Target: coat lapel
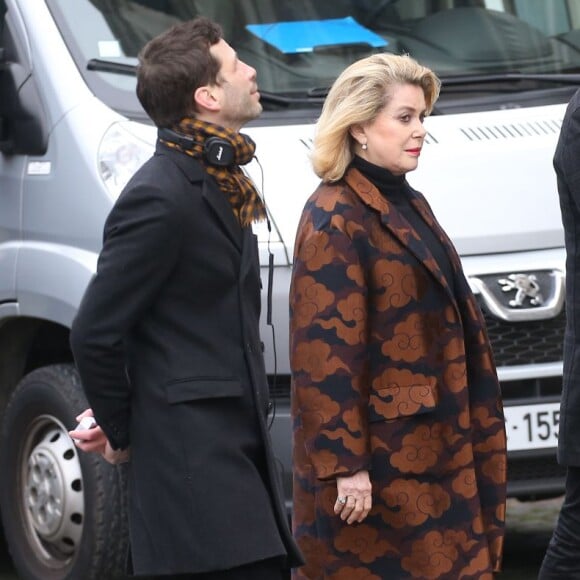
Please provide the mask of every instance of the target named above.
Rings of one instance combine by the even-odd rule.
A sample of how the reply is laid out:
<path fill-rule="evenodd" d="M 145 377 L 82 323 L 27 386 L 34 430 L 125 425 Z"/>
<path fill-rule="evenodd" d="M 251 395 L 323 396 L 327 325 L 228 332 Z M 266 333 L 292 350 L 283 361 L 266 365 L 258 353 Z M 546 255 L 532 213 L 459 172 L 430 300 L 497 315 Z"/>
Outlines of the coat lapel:
<path fill-rule="evenodd" d="M 209 204 L 225 232 L 235 245 L 240 252 L 242 251 L 242 229 L 234 213 L 227 197 L 219 188 L 215 180 L 205 172 L 201 164 L 193 158 L 175 149 L 170 148 L 158 141 L 156 151 L 157 154 L 165 155 L 171 158 L 191 182 L 202 182 L 202 195 L 205 200 Z"/>
<path fill-rule="evenodd" d="M 229 201 L 226 196 L 210 179 L 206 179 L 203 184 L 202 191 L 202 195 L 207 202 L 211 207 L 226 233 L 234 243 L 241 253 L 242 247 L 243 231 L 241 226 L 234 213 Z"/>
<path fill-rule="evenodd" d="M 347 171 L 344 179 L 363 202 L 380 213 L 382 223 L 416 258 L 444 288 L 455 305 L 455 296 L 427 245 L 422 241 L 414 228 L 397 209 L 395 205 L 390 203 L 371 182 L 356 169 L 352 168 Z M 449 250 L 450 243 L 447 237 L 434 219 L 425 202 L 417 196 L 412 197 L 412 203 L 445 246 Z M 458 271 L 454 251 L 449 253 L 454 270 Z"/>

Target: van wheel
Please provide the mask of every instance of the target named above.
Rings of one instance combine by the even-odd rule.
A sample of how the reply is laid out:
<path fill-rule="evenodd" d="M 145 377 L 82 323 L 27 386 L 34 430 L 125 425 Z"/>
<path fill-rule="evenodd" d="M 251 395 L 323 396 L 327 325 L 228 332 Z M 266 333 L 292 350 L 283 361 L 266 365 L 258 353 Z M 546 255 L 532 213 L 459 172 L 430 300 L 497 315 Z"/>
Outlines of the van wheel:
<path fill-rule="evenodd" d="M 0 442 L 0 507 L 5 538 L 19 576 L 24 580 L 96 580 L 124 578 L 127 543 L 126 504 L 126 479 L 124 466 L 111 466 L 97 454 L 79 452 L 66 432 L 76 425 L 75 416 L 87 407 L 81 388 L 79 375 L 73 365 L 54 365 L 37 369 L 24 377 L 12 394 L 5 411 Z"/>

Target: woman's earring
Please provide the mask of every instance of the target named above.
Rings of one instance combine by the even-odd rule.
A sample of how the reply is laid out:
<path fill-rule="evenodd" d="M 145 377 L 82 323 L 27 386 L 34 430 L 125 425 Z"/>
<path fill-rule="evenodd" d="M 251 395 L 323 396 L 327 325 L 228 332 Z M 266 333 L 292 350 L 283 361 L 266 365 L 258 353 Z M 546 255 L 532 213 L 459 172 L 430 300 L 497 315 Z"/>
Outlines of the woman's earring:
<path fill-rule="evenodd" d="M 364 143 L 361 145 L 362 149 L 363 150 L 367 150 L 367 145 L 368 144 Z"/>

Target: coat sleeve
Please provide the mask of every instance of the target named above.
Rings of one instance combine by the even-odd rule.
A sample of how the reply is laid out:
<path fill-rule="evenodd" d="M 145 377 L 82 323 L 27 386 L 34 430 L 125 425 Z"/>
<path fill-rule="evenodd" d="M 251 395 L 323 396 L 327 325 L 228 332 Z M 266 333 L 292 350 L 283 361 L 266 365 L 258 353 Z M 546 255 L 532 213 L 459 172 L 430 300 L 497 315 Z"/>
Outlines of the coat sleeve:
<path fill-rule="evenodd" d="M 345 232 L 331 227 L 323 231 L 313 231 L 310 221 L 302 221 L 297 241 L 290 294 L 290 337 L 293 407 L 295 411 L 295 429 L 301 429 L 307 454 L 319 479 L 324 480 L 370 468 L 370 457 L 367 412 L 368 405 L 367 320 L 367 293 L 363 269 L 353 241 Z"/>
<path fill-rule="evenodd" d="M 113 448 L 126 448 L 129 444 L 129 427 L 131 390 L 126 371 L 125 342 L 128 333 L 138 322 L 143 313 L 150 307 L 175 264 L 179 253 L 181 226 L 177 209 L 168 198 L 164 191 L 148 185 L 137 185 L 123 195 L 112 210 L 105 225 L 104 242 L 97 266 L 97 271 L 86 291 L 71 329 L 71 345 L 86 396 L 98 422 L 107 436 Z"/>

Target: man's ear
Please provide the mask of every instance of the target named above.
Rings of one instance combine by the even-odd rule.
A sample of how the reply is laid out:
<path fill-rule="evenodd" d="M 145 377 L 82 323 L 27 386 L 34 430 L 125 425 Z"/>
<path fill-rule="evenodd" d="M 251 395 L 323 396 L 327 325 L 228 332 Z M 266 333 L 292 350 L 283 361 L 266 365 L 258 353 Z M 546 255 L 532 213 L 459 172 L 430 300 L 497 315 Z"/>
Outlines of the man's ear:
<path fill-rule="evenodd" d="M 204 110 L 213 112 L 217 112 L 222 108 L 216 97 L 214 89 L 210 86 L 205 85 L 196 89 L 193 95 L 194 102 L 198 110 Z"/>

